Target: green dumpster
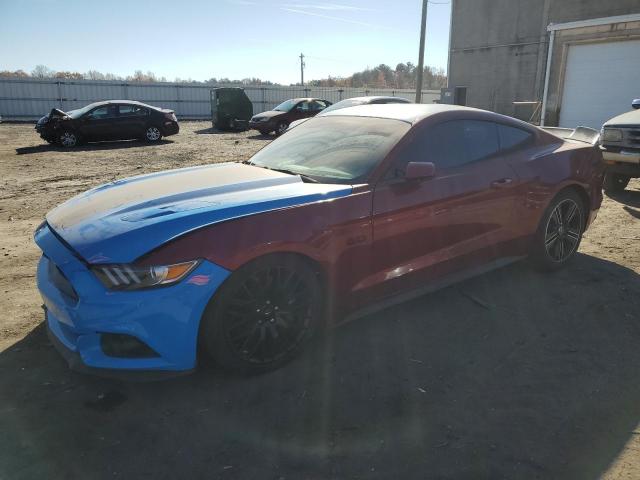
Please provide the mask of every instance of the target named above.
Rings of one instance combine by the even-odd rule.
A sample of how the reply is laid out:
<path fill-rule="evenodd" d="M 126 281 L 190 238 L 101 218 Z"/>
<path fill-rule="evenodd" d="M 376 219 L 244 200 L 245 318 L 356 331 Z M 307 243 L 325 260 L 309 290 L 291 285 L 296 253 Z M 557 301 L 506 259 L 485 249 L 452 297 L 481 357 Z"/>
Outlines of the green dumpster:
<path fill-rule="evenodd" d="M 246 130 L 248 127 L 248 123 L 253 114 L 253 105 L 243 89 L 238 87 L 221 87 L 210 90 L 211 100 L 212 123 L 214 127 L 220 130 Z"/>

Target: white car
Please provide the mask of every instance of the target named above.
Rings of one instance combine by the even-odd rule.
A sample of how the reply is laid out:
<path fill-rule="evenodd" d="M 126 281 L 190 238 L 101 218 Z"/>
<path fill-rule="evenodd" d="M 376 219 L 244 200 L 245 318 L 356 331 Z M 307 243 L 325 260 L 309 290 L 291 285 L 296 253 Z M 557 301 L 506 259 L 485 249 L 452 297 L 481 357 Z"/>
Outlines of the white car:
<path fill-rule="evenodd" d="M 340 109 L 359 105 L 372 104 L 404 103 L 413 103 L 409 100 L 401 97 L 385 96 L 366 96 L 362 97 L 354 97 L 343 100 L 331 105 L 315 116 L 322 116 L 329 112 Z M 305 118 L 291 122 L 287 130 L 288 131 L 306 121 L 310 118 Z"/>

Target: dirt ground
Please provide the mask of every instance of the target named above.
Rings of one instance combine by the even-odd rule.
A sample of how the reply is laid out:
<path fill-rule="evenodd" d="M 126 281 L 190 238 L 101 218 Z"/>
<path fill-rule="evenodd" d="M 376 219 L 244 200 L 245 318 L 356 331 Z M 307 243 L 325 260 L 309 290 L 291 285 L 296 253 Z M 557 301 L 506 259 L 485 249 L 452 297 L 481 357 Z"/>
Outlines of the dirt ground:
<path fill-rule="evenodd" d="M 0 479 L 65 478 L 206 478 L 323 479 L 327 478 L 548 479 L 640 479 L 640 181 L 633 181 L 625 193 L 606 199 L 572 266 L 553 275 L 536 273 L 523 262 L 344 325 L 315 343 L 300 359 L 276 372 L 254 378 L 233 378 L 207 366 L 191 376 L 155 383 L 125 383 L 71 373 L 47 341 L 34 276 L 39 253 L 31 234 L 48 210 L 76 193 L 115 178 L 204 163 L 245 159 L 271 139 L 250 133 L 218 134 L 204 122 L 182 122 L 182 133 L 152 147 L 138 142 L 106 143 L 65 151 L 43 144 L 30 125 L 0 124 L 0 324 Z"/>

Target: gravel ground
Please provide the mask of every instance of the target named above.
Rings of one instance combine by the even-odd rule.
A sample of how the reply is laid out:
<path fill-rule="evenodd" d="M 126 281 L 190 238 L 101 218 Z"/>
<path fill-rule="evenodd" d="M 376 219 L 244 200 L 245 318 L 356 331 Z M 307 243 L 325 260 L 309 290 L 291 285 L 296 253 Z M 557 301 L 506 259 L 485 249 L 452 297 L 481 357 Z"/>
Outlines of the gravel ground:
<path fill-rule="evenodd" d="M 183 122 L 181 133 L 153 147 L 139 142 L 104 143 L 65 151 L 42 144 L 31 125 L 0 124 L 0 311 L 0 453 L 0 478 L 283 478 L 287 479 L 352 478 L 513 478 L 640 479 L 640 181 L 632 181 L 627 191 L 613 198 L 606 197 L 596 222 L 588 231 L 575 261 L 566 270 L 550 275 L 535 273 L 523 262 L 342 326 L 316 342 L 302 357 L 279 371 L 253 378 L 229 378 L 209 366 L 188 377 L 150 384 L 123 383 L 71 373 L 45 338 L 34 273 L 39 254 L 31 234 L 49 209 L 78 192 L 115 178 L 212 162 L 246 159 L 271 139 L 252 133 L 219 134 L 203 122 Z"/>

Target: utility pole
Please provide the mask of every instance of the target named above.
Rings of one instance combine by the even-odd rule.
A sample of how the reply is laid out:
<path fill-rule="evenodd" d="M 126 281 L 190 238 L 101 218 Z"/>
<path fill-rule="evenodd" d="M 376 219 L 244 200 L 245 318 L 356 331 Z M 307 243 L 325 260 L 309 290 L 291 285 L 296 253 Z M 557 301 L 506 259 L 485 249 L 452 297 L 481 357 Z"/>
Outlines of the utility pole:
<path fill-rule="evenodd" d="M 424 60 L 425 39 L 427 16 L 427 10 L 428 0 L 423 0 L 421 22 L 420 44 L 419 49 L 419 56 L 417 77 L 416 86 L 416 90 L 415 103 L 421 103 L 422 86 L 423 82 Z"/>
<path fill-rule="evenodd" d="M 304 59 L 304 55 L 301 53 L 299 57 L 300 59 L 300 65 L 301 81 L 301 85 L 304 86 L 304 70 L 305 64 Z"/>

